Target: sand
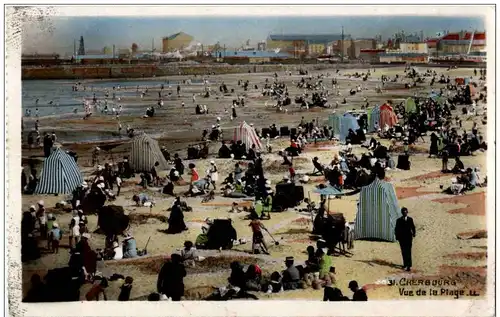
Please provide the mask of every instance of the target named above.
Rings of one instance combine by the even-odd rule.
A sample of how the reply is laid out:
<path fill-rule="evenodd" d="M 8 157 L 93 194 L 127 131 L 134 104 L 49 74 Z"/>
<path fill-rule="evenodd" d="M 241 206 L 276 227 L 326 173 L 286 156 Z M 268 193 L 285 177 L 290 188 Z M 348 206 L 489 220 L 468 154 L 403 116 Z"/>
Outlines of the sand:
<path fill-rule="evenodd" d="M 407 207 L 416 224 L 417 236 L 413 245 L 413 270 L 410 274 L 399 269 L 402 261 L 398 243 L 355 241 L 352 257 L 335 257 L 334 262 L 337 272 L 336 286 L 346 295 L 352 295 L 346 286 L 353 278 L 366 288 L 370 299 L 423 299 L 422 297 L 401 295 L 399 286 L 384 285 L 388 279 L 410 278 L 435 280 L 452 279 L 458 284 L 452 288 L 474 289 L 485 296 L 486 245 L 485 188 L 479 188 L 463 196 L 452 196 L 441 194 L 440 185 L 448 186 L 452 175 L 440 175 L 441 160 L 435 158 L 429 159 L 426 154 L 416 154 L 411 157 L 412 169 L 408 171 L 394 170 L 387 171 L 387 178 L 395 185 L 400 207 Z M 133 276 L 135 280 L 131 298 L 141 299 L 155 290 L 157 273 L 164 258 L 182 247 L 184 240 L 194 241 L 206 218 L 231 218 L 240 238 L 250 239 L 251 233 L 243 213 L 229 213 L 231 202 L 240 200 L 217 197 L 209 204 L 201 205 L 201 198 L 189 198 L 185 200 L 194 211 L 184 213 L 189 230 L 181 234 L 169 235 L 161 232 L 168 227 L 164 220 L 174 199 L 160 195 L 157 188 L 145 191 L 157 202 L 150 215 L 150 208 L 134 207 L 131 200 L 132 194 L 143 191 L 132 182 L 127 182 L 115 204 L 121 205 L 135 218 L 131 228 L 139 248 L 143 248 L 149 237 L 148 256 L 142 264 L 131 261 L 107 264 L 113 273 Z M 229 262 L 236 258 L 247 264 L 258 263 L 266 274 L 283 269 L 283 258 L 293 255 L 299 264 L 307 258 L 306 247 L 316 243 L 309 238 L 312 227 L 310 216 L 297 210 L 290 210 L 272 214 L 272 219 L 263 222 L 280 244 L 270 246 L 271 256 L 249 255 L 251 244 L 235 246 L 232 251 L 216 252 L 204 252 L 204 256 L 218 257 L 216 269 L 202 268 L 190 272 L 185 280 L 187 299 L 196 299 L 216 287 L 225 286 L 229 273 Z M 158 111 L 158 117 L 150 119 L 123 116 L 121 120 L 147 132 L 161 133 L 160 142 L 174 150 L 194 141 L 200 136 L 202 128 L 212 124 L 217 116 L 223 116 L 223 128 L 236 125 L 223 113 L 223 107 L 229 107 L 233 97 L 225 97 L 223 101 L 209 100 L 203 102 L 214 112 L 205 116 L 195 116 L 191 99 L 192 93 L 198 93 L 197 87 L 182 87 L 183 98 L 165 101 L 166 107 Z M 295 125 L 303 115 L 308 120 L 319 117 L 323 122 L 331 110 L 319 112 L 291 111 L 286 114 L 264 109 L 264 99 L 257 97 L 258 93 L 249 89 L 246 108 L 238 108 L 238 122 L 243 119 L 261 128 L 275 121 L 280 125 Z M 99 116 L 89 121 L 42 119 L 42 126 L 56 127 L 69 134 L 81 129 L 102 129 L 110 133 L 116 124 L 112 117 Z M 316 156 L 323 162 L 328 162 L 340 148 L 337 144 L 309 145 L 294 166 L 299 174 L 312 171 L 311 159 Z M 23 264 L 23 279 L 27 287 L 31 274 L 44 272 L 49 269 L 66 265 L 69 258 L 67 250 L 63 248 L 58 255 L 45 254 L 37 261 Z M 359 83 L 373 88 L 353 98 L 348 97 L 349 108 L 358 108 L 364 95 L 373 103 L 395 98 L 386 94 L 377 97 L 373 89 L 374 83 L 341 79 L 342 94 Z M 273 140 L 274 154 L 265 155 L 265 167 L 273 171 L 268 176 L 274 185 L 287 173 L 277 168 L 279 160 L 276 151 L 286 146 L 286 139 Z M 243 75 L 212 76 L 242 94 L 242 88 L 236 85 L 237 78 L 249 79 L 251 88 L 255 83 L 260 87 L 273 74 L 241 74 Z M 260 299 L 301 299 L 322 300 L 322 290 L 307 289 L 270 295 L 258 293 Z M 358 195 L 331 200 L 330 212 L 342 212 L 348 221 L 354 221 Z M 90 157 L 88 151 L 94 145 L 68 144 L 64 148 L 76 149 L 81 158 L 79 162 L 86 176 L 93 170 L 88 166 Z M 486 153 L 478 152 L 473 156 L 462 158 L 465 166 L 480 167 L 482 176 L 486 175 Z M 49 208 L 64 197 L 61 196 L 23 196 L 22 211 L 41 198 Z M 233 169 L 235 161 L 216 159 L 221 180 Z M 317 202 L 320 196 L 311 192 L 322 177 L 314 177 L 310 183 L 304 186 L 306 196 Z M 109 299 L 117 298 L 122 281 L 111 282 L 108 292 Z M 93 234 L 90 240 L 92 248 L 103 248 L 105 236 Z M 59 214 L 56 219 L 63 229 L 68 228 L 70 214 Z M 392 76 L 401 69 L 377 69 L 375 75 L 378 79 L 383 73 Z M 483 232 L 478 239 L 459 239 L 458 234 L 466 237 L 468 232 Z M 471 70 L 450 70 L 451 78 L 471 73 Z M 91 231 L 97 227 L 97 216 L 89 216 L 89 227 Z M 25 150 L 22 157 L 41 155 L 41 150 Z M 208 166 L 208 161 L 195 161 L 199 171 L 204 171 Z M 431 141 L 426 137 L 425 142 L 417 145 L 427 149 Z M 285 80 L 290 84 L 293 79 L 297 83 L 300 77 L 295 75 Z M 176 193 L 184 192 L 188 187 L 176 187 Z M 298 93 L 298 89 L 290 88 L 291 97 Z M 187 109 L 181 110 L 180 100 L 185 101 Z M 85 285 L 82 290 L 82 299 L 90 285 Z M 480 133 L 486 135 L 486 126 L 480 126 Z M 405 286 L 406 290 L 418 290 L 417 286 Z M 356 146 L 353 150 L 358 154 L 365 151 Z M 399 92 L 402 98 L 414 92 Z M 211 153 L 215 152 L 219 145 L 211 145 Z M 465 122 L 465 127 L 469 130 L 473 122 Z M 426 296 L 430 299 L 444 298 L 440 296 Z M 266 235 L 267 244 L 272 245 L 270 237 Z M 323 81 L 331 87 L 330 78 Z M 189 127 L 183 124 L 183 120 L 189 120 Z M 141 107 L 145 107 L 146 101 L 142 101 Z M 318 151 L 322 146 L 327 150 Z M 114 159 L 120 154 L 115 152 Z M 334 103 L 336 97 L 329 101 Z"/>

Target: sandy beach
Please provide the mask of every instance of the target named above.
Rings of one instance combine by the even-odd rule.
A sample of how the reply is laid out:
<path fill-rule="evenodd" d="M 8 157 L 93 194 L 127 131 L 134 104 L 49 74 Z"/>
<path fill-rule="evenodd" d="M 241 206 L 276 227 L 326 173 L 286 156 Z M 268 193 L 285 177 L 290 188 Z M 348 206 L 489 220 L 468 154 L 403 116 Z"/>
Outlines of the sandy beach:
<path fill-rule="evenodd" d="M 440 158 L 428 158 L 430 139 L 428 134 L 412 150 L 410 171 L 394 169 L 386 171 L 386 178 L 396 189 L 399 207 L 407 207 L 416 225 L 417 236 L 413 242 L 413 270 L 409 273 L 401 270 L 401 253 L 398 243 L 355 240 L 351 257 L 343 256 L 334 257 L 333 262 L 336 269 L 336 286 L 349 296 L 348 281 L 357 280 L 366 290 L 370 300 L 398 299 L 441 299 L 454 296 L 453 291 L 442 293 L 440 289 L 476 291 L 481 297 L 486 294 L 487 250 L 486 227 L 486 188 L 477 188 L 463 195 L 455 196 L 443 194 L 440 185 L 449 186 L 453 174 L 440 174 L 441 162 Z M 296 127 L 303 116 L 308 121 L 316 119 L 324 126 L 332 109 L 301 110 L 293 102 L 294 97 L 304 91 L 296 87 L 302 76 L 296 73 L 288 74 L 281 72 L 278 78 L 288 86 L 292 102 L 287 113 L 279 113 L 272 106 L 272 99 L 262 96 L 261 91 L 267 79 L 272 82 L 274 73 L 217 75 L 207 77 L 213 96 L 203 99 L 203 84 L 181 84 L 181 94 L 177 96 L 176 85 L 163 84 L 172 97 L 164 97 L 164 106 L 151 118 L 141 118 L 147 107 L 156 105 L 162 79 L 142 80 L 139 90 L 149 89 L 142 99 L 134 86 L 116 93 L 124 109 L 119 119 L 123 127 L 130 126 L 155 138 L 173 154 L 178 153 L 184 159 L 187 145 L 198 143 L 203 129 L 209 129 L 219 116 L 225 139 L 231 139 L 234 127 L 244 120 L 259 129 L 271 125 Z M 182 248 L 184 241 L 196 239 L 206 218 L 231 218 L 239 238 L 251 239 L 251 231 L 243 213 L 229 213 L 233 199 L 217 197 L 209 204 L 201 204 L 201 198 L 183 198 L 194 211 L 183 213 L 189 230 L 177 235 L 168 235 L 163 232 L 168 226 L 164 221 L 169 215 L 168 210 L 174 199 L 161 194 L 158 188 L 141 189 L 138 177 L 126 181 L 118 198 L 112 204 L 121 205 L 133 219 L 131 229 L 139 248 L 143 248 L 149 239 L 148 256 L 135 259 L 108 262 L 107 267 L 111 272 L 135 277 L 131 299 L 143 299 L 156 290 L 158 272 L 166 257 Z M 259 263 L 265 275 L 283 269 L 286 256 L 294 256 L 298 265 L 307 259 L 306 247 L 316 243 L 310 239 L 312 227 L 310 215 L 294 209 L 280 213 L 274 213 L 264 223 L 280 244 L 270 246 L 270 256 L 250 254 L 251 243 L 236 246 L 230 251 L 198 251 L 207 259 L 189 271 L 185 281 L 185 300 L 201 299 L 215 287 L 226 286 L 232 260 L 238 260 L 244 264 Z M 115 162 L 129 151 L 127 144 L 116 149 L 109 144 L 126 144 L 129 139 L 124 133 L 117 135 L 118 125 L 116 116 L 97 113 L 83 121 L 83 107 L 79 103 L 77 114 L 49 115 L 39 118 L 41 133 L 55 131 L 64 149 L 77 152 L 79 166 L 86 179 L 91 178 L 91 151 L 97 145 L 114 149 L 102 152 L 101 161 Z M 377 93 L 374 89 L 382 75 L 392 77 L 403 72 L 403 68 L 376 69 L 369 81 L 348 78 L 347 74 L 367 72 L 368 68 L 343 70 L 337 75 L 333 69 L 308 74 L 313 76 L 330 73 L 322 80 L 331 94 L 327 101 L 333 105 L 345 97 L 348 103 L 339 107 L 337 111 L 360 109 L 365 97 L 371 106 L 391 100 L 396 104 L 411 96 L 428 96 L 431 90 L 439 91 L 443 85 L 437 84 L 430 88 L 428 82 L 411 90 L 394 90 Z M 42 252 L 42 257 L 35 261 L 23 263 L 23 292 L 26 293 L 31 275 L 67 265 L 69 258 L 66 234 L 59 254 Z M 323 162 L 329 162 L 342 146 L 331 143 L 309 145 L 293 163 L 298 175 L 313 171 L 312 158 L 317 157 Z M 276 152 L 290 146 L 287 138 L 272 140 L 273 153 L 264 155 L 264 170 L 274 186 L 287 172 Z M 215 158 L 220 143 L 211 143 L 209 160 L 184 161 L 185 166 L 194 161 L 199 171 L 206 171 L 211 158 L 218 164 L 220 178 L 224 179 L 234 168 L 235 160 Z M 273 294 L 257 293 L 259 299 L 273 300 L 288 299 L 322 300 L 323 291 L 310 288 Z M 342 212 L 349 223 L 355 220 L 358 194 L 331 200 L 329 212 Z M 21 211 L 25 211 L 42 198 L 49 209 L 66 196 L 23 195 Z M 462 157 L 465 167 L 478 167 L 483 178 L 487 174 L 486 152 L 476 151 L 473 156 Z M 479 123 L 479 133 L 486 137 L 487 126 L 480 124 L 481 119 L 463 115 L 459 108 L 452 113 L 463 120 L 463 129 L 470 131 L 475 120 Z M 154 199 L 157 205 L 151 209 L 133 205 L 132 195 L 143 192 Z M 439 76 L 442 72 L 452 78 L 473 76 L 473 69 L 453 69 L 435 68 Z M 42 148 L 30 149 L 23 143 L 23 160 L 34 159 L 41 163 L 43 156 Z M 304 187 L 305 195 L 318 203 L 320 196 L 311 192 L 322 179 L 314 176 Z M 72 214 L 51 209 L 63 230 L 67 230 Z M 238 96 L 245 96 L 245 107 L 237 107 L 238 117 L 230 121 L 231 103 Z M 108 298 L 116 300 L 123 281 L 113 281 L 107 290 Z M 89 242 L 92 248 L 103 248 L 105 236 L 93 233 Z M 408 292 L 423 289 L 437 289 L 440 295 L 411 296 Z M 98 99 L 103 98 L 104 90 L 93 81 L 81 82 L 94 90 Z M 195 115 L 195 104 L 206 104 L 209 111 L 207 115 Z M 460 234 L 480 231 L 482 239 L 460 239 Z M 435 280 L 433 286 L 411 285 L 408 280 Z M 24 118 L 25 134 L 33 129 L 35 117 Z M 219 92 L 220 83 L 224 83 L 235 92 L 225 96 Z M 337 78 L 341 96 L 333 95 L 331 78 Z M 97 216 L 90 214 L 88 227 L 91 232 L 97 227 Z M 349 90 L 361 84 L 364 90 L 354 96 L 349 96 Z M 237 84 L 238 80 L 251 82 L 247 91 Z M 192 78 L 172 76 L 167 79 L 176 82 Z M 359 155 L 367 150 L 355 145 L 353 152 Z M 176 186 L 175 194 L 187 191 L 187 186 Z M 84 285 L 81 292 L 83 300 L 91 285 Z M 399 285 L 387 286 L 389 280 L 401 281 Z M 446 287 L 441 284 L 446 280 L 452 283 Z M 380 139 L 382 144 L 389 146 L 389 141 Z M 418 67 L 422 73 L 431 68 Z M 71 95 L 71 84 L 64 87 L 68 90 Z M 168 175 L 165 169 L 160 176 Z"/>

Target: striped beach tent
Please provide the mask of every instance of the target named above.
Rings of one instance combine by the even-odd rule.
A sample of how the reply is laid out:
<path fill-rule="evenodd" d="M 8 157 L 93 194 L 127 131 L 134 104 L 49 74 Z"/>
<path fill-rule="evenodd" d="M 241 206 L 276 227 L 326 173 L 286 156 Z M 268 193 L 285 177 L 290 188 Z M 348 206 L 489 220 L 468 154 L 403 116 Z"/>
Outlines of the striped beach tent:
<path fill-rule="evenodd" d="M 329 115 L 329 124 L 332 128 L 334 135 L 338 137 L 340 141 L 344 142 L 348 134 L 349 128 L 355 131 L 360 128 L 356 117 L 349 113 L 342 114 L 334 113 Z"/>
<path fill-rule="evenodd" d="M 395 241 L 394 229 L 399 215 L 399 210 L 397 198 L 393 185 L 377 178 L 369 185 L 362 187 L 360 194 L 358 210 L 355 220 L 355 235 L 356 239 L 378 239 L 393 242 Z"/>
<path fill-rule="evenodd" d="M 234 129 L 233 141 L 241 141 L 245 144 L 247 152 L 251 148 L 254 143 L 257 150 L 262 152 L 263 147 L 261 142 L 254 128 L 246 123 L 247 122 L 242 122 L 239 126 Z"/>
<path fill-rule="evenodd" d="M 78 186 L 82 184 L 83 178 L 78 166 L 73 157 L 66 153 L 61 148 L 55 148 L 48 158 L 44 161 L 39 182 L 36 187 L 34 193 L 37 194 L 69 194 Z"/>
<path fill-rule="evenodd" d="M 164 170 L 168 169 L 168 165 L 162 153 L 159 145 L 157 141 L 153 139 L 147 134 L 143 133 L 135 137 L 131 140 L 131 148 L 129 160 L 131 167 L 137 172 L 150 171 L 153 166 L 154 166 L 155 162 L 159 162 L 159 169 Z"/>
<path fill-rule="evenodd" d="M 410 97 L 406 100 L 405 105 L 405 111 L 407 114 L 412 113 L 416 113 L 417 111 L 416 105 L 414 99 L 411 97 Z"/>
<path fill-rule="evenodd" d="M 394 113 L 393 109 L 390 105 L 386 104 L 385 104 L 380 107 L 380 119 L 379 123 L 381 128 L 385 127 L 385 125 L 391 127 L 397 124 L 398 123 L 398 119 L 396 114 Z"/>
<path fill-rule="evenodd" d="M 376 130 L 376 128 L 377 124 L 380 128 L 380 107 L 381 106 L 377 105 L 375 107 L 371 109 L 368 113 L 368 131 L 369 133 L 377 131 Z"/>

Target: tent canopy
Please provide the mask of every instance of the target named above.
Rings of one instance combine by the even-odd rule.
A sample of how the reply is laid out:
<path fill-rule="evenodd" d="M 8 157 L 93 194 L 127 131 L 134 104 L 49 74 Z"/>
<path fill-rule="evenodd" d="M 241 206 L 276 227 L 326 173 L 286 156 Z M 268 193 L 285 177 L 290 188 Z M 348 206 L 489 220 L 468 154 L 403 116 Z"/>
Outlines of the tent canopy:
<path fill-rule="evenodd" d="M 399 216 L 399 208 L 395 190 L 392 184 L 376 178 L 370 185 L 362 187 L 359 200 L 359 205 L 355 221 L 355 231 L 356 239 L 378 239 L 393 242 L 395 241 L 394 231 L 397 219 Z"/>
<path fill-rule="evenodd" d="M 380 127 L 380 105 L 376 105 L 375 107 L 368 112 L 368 132 L 375 132 L 376 130 L 376 126 Z"/>
<path fill-rule="evenodd" d="M 338 136 L 341 141 L 344 142 L 348 134 L 349 129 L 356 131 L 359 127 L 358 121 L 356 117 L 349 113 L 346 113 L 342 115 L 337 113 L 332 113 L 334 114 L 329 115 L 329 125 L 333 128 L 334 135 Z"/>
<path fill-rule="evenodd" d="M 129 160 L 131 166 L 136 172 L 149 171 L 154 166 L 155 162 L 159 162 L 159 168 L 162 170 L 166 170 L 168 167 L 167 161 L 165 159 L 162 153 L 159 145 L 157 141 L 151 138 L 151 137 L 144 133 L 133 138 L 131 142 L 131 148 Z"/>
<path fill-rule="evenodd" d="M 59 148 L 55 148 L 48 158 L 44 161 L 39 182 L 36 187 L 34 193 L 37 194 L 70 194 L 75 188 L 83 183 L 83 177 L 74 158 Z"/>
<path fill-rule="evenodd" d="M 411 97 L 410 97 L 406 100 L 405 105 L 405 111 L 407 114 L 412 113 L 416 113 L 417 111 L 415 100 Z"/>
<path fill-rule="evenodd" d="M 242 122 L 239 126 L 234 129 L 233 141 L 242 141 L 245 145 L 247 151 L 251 148 L 254 143 L 255 145 L 257 150 L 261 151 L 263 148 L 262 144 L 256 133 L 254 128 L 247 124 L 246 122 Z"/>
<path fill-rule="evenodd" d="M 379 124 L 381 128 L 384 128 L 387 124 L 387 126 L 391 127 L 397 124 L 398 120 L 397 116 L 390 105 L 386 104 L 385 104 L 380 107 L 380 117 Z"/>

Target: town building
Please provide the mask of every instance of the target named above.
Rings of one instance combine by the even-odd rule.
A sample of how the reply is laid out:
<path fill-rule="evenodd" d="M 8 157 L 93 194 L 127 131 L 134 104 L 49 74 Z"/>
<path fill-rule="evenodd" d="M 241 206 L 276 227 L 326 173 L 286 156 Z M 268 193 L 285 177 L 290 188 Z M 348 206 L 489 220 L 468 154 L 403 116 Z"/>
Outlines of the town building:
<path fill-rule="evenodd" d="M 342 55 L 350 59 L 356 59 L 360 58 L 361 50 L 370 49 L 376 49 L 376 45 L 377 43 L 375 39 L 350 39 L 345 41 L 340 40 L 332 42 L 331 45 L 332 48 L 331 53 L 333 54 Z"/>
<path fill-rule="evenodd" d="M 428 47 L 426 42 L 405 42 L 403 43 L 399 43 L 399 51 L 401 51 L 401 53 L 411 53 L 428 54 Z"/>
<path fill-rule="evenodd" d="M 164 53 L 178 51 L 182 50 L 188 47 L 194 39 L 192 36 L 187 34 L 183 32 L 179 32 L 169 36 L 162 39 L 162 52 Z"/>
<path fill-rule="evenodd" d="M 238 51 L 230 50 L 220 52 L 220 55 L 224 62 L 231 63 L 245 64 L 247 63 L 252 64 L 256 64 L 267 63 L 273 61 L 273 60 L 290 58 L 292 56 L 286 52 L 264 51 L 250 51 L 242 50 Z"/>
<path fill-rule="evenodd" d="M 332 42 L 342 40 L 342 34 L 281 34 L 283 35 L 275 34 L 269 36 L 267 40 L 267 49 L 272 50 L 278 49 L 291 55 L 296 58 L 307 55 L 319 55 L 327 53 L 327 47 L 331 45 Z M 349 39 L 350 35 L 344 35 L 344 39 Z"/>
<path fill-rule="evenodd" d="M 486 50 L 486 32 L 466 32 L 462 31 L 462 32 L 449 33 L 445 35 L 438 40 L 438 45 L 437 49 L 439 55 L 463 55 L 468 54 L 474 52 L 478 52 Z"/>
<path fill-rule="evenodd" d="M 360 59 L 369 63 L 379 63 L 380 61 L 380 54 L 385 53 L 385 49 L 360 49 L 359 59 Z"/>

